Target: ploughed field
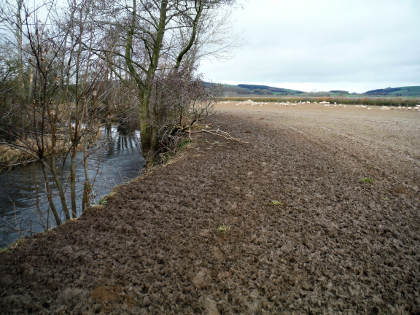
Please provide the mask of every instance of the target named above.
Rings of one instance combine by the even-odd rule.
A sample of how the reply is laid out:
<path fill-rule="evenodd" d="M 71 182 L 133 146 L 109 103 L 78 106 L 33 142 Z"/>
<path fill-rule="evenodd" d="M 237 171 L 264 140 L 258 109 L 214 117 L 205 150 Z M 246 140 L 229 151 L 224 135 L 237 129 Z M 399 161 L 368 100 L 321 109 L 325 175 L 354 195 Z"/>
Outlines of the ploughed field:
<path fill-rule="evenodd" d="M 391 109 L 319 104 L 273 104 L 246 102 L 224 102 L 216 105 L 217 114 L 210 119 L 207 131 L 222 130 L 241 141 L 233 141 L 207 132 L 195 133 L 193 144 L 171 164 L 154 170 L 146 176 L 118 188 L 104 206 L 90 209 L 82 217 L 0 254 L 0 313 L 31 311 L 36 313 L 63 312 L 145 313 L 216 314 L 247 313 L 415 313 L 420 311 L 420 110 Z"/>

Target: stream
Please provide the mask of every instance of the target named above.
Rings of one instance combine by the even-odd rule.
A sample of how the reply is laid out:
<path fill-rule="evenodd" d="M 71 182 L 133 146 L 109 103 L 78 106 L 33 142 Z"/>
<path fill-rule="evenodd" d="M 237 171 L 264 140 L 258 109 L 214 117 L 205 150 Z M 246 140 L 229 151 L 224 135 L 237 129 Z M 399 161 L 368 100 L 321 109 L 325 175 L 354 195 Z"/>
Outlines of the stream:
<path fill-rule="evenodd" d="M 55 221 L 51 213 L 48 216 L 48 203 L 40 163 L 33 163 L 26 166 L 19 167 L 0 173 L 0 247 L 5 247 L 22 237 L 44 231 L 45 227 L 51 228 L 55 226 Z M 146 163 L 141 153 L 140 136 L 139 130 L 126 134 L 121 134 L 115 125 L 108 129 L 102 128 L 96 151 L 89 157 L 89 176 L 93 184 L 93 199 L 90 203 L 97 203 L 102 197 L 110 192 L 115 186 L 128 181 L 138 176 Z M 84 172 L 83 165 L 83 153 L 78 153 L 76 157 L 76 183 L 78 215 L 81 215 L 81 201 L 83 193 Z M 62 169 L 61 177 L 67 184 L 70 173 L 70 158 L 67 158 Z M 54 190 L 54 201 L 61 214 L 63 222 L 64 218 L 60 206 L 60 201 L 56 190 Z M 70 195 L 70 188 L 68 183 L 65 187 L 68 207 L 71 212 Z M 54 181 L 50 178 L 51 187 L 54 188 Z M 42 214 L 42 220 L 38 210 L 37 202 Z"/>

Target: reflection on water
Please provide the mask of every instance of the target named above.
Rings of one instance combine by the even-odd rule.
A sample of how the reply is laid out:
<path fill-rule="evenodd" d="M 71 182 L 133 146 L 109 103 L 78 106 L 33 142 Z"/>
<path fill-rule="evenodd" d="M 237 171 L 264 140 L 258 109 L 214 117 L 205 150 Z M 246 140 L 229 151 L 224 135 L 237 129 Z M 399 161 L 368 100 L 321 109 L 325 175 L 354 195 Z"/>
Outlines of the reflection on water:
<path fill-rule="evenodd" d="M 43 231 L 43 226 L 53 227 L 56 223 L 48 210 L 48 201 L 46 197 L 41 168 L 36 162 L 27 166 L 16 168 L 10 171 L 0 173 L 0 247 L 6 246 L 23 236 Z M 92 154 L 89 161 L 89 176 L 93 184 L 93 195 L 96 202 L 103 196 L 111 191 L 113 187 L 136 177 L 145 166 L 145 162 L 141 154 L 140 135 L 138 131 L 125 134 L 120 133 L 116 127 L 101 129 L 101 136 L 98 142 L 98 146 Z M 83 156 L 80 152 L 76 158 L 76 173 L 78 210 L 80 214 L 84 175 L 83 162 Z M 61 175 L 64 182 L 69 176 L 70 162 L 68 158 L 64 163 L 63 171 Z M 70 189 L 68 184 L 66 190 L 68 206 L 70 210 Z M 60 205 L 58 197 L 55 193 L 55 203 L 57 207 Z M 50 177 L 51 187 L 55 187 L 51 178 Z M 41 210 L 42 217 L 37 209 Z"/>

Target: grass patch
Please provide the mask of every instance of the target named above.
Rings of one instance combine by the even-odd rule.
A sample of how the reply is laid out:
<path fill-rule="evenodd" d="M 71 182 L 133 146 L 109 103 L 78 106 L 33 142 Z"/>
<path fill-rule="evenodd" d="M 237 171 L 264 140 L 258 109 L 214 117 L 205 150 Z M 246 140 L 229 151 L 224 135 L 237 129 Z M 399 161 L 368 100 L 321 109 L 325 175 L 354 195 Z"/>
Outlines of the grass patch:
<path fill-rule="evenodd" d="M 221 224 L 223 225 L 219 225 L 217 231 L 220 233 L 226 233 L 230 231 L 231 230 L 231 226 L 229 225 Z"/>
<path fill-rule="evenodd" d="M 167 151 L 163 152 L 159 154 L 159 159 L 154 163 L 155 165 L 162 164 L 166 164 L 178 154 L 185 150 L 192 142 L 188 137 L 182 137 L 167 147 Z"/>
<path fill-rule="evenodd" d="M 107 205 L 108 201 L 106 197 L 105 197 L 101 199 L 100 199 L 98 203 L 103 206 Z"/>
<path fill-rule="evenodd" d="M 361 179 L 361 182 L 365 184 L 373 184 L 374 182 L 373 178 L 367 177 L 365 177 Z"/>
<path fill-rule="evenodd" d="M 271 203 L 273 206 L 282 206 L 285 204 L 281 201 L 277 200 L 272 200 Z"/>
<path fill-rule="evenodd" d="M 178 143 L 177 147 L 177 151 L 180 152 L 184 150 L 191 142 L 192 141 L 188 138 L 184 138 Z"/>

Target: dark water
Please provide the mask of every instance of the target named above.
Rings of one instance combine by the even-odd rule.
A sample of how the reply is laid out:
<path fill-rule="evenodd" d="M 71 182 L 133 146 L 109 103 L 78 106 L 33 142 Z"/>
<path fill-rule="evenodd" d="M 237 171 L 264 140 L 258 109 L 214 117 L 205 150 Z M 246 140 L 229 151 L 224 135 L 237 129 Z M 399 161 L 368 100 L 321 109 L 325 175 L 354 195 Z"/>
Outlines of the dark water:
<path fill-rule="evenodd" d="M 27 166 L 16 168 L 6 172 L 0 173 L 0 247 L 8 246 L 20 237 L 44 231 L 45 226 L 50 228 L 56 225 L 52 214 L 48 215 L 48 201 L 46 197 L 41 168 L 39 164 L 35 163 Z M 89 159 L 89 176 L 94 185 L 93 190 L 93 199 L 91 203 L 97 202 L 115 186 L 138 176 L 146 164 L 141 154 L 140 135 L 138 131 L 126 135 L 120 134 L 115 126 L 107 130 L 103 129 L 96 148 Z M 80 216 L 84 177 L 83 156 L 80 152 L 76 157 L 77 199 L 78 212 Z M 64 163 L 61 175 L 63 180 L 68 179 L 70 166 L 68 158 Z M 66 189 L 68 204 L 70 210 L 70 188 L 67 184 Z M 54 198 L 56 206 L 60 209 L 60 201 L 55 190 Z M 42 215 L 42 220 L 36 206 L 37 199 Z M 52 177 L 49 182 L 54 187 Z M 63 219 L 65 215 L 61 214 Z"/>

